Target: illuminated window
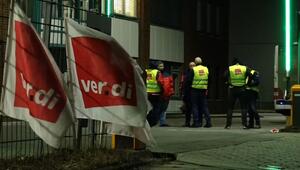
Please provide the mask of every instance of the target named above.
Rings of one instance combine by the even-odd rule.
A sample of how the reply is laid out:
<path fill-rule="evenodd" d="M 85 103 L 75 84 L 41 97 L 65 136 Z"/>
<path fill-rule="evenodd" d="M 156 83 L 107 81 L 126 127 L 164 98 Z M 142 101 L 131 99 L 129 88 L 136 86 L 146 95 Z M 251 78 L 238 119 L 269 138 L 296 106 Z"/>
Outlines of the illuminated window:
<path fill-rule="evenodd" d="M 125 15 L 133 17 L 137 16 L 136 15 L 136 1 L 132 0 L 126 0 L 125 7 Z"/>
<path fill-rule="evenodd" d="M 137 0 L 114 0 L 114 13 L 116 14 L 132 17 L 137 17 L 136 10 L 137 12 Z"/>
<path fill-rule="evenodd" d="M 101 7 L 102 5 L 101 13 L 105 15 L 111 16 L 112 12 L 114 14 L 126 16 L 131 17 L 137 17 L 137 0 L 102 0 Z"/>
<path fill-rule="evenodd" d="M 114 0 L 114 13 L 117 13 L 122 14 L 123 10 L 123 5 L 122 7 L 123 1 L 124 0 Z"/>

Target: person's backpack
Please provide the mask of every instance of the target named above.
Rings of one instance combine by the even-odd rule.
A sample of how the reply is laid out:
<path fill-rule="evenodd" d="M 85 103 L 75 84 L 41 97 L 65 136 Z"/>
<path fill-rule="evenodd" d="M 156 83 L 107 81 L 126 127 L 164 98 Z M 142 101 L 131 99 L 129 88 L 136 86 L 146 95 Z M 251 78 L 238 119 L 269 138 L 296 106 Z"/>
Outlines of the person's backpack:
<path fill-rule="evenodd" d="M 250 81 L 251 79 L 250 86 L 258 86 L 260 83 L 259 72 L 252 70 L 251 72 L 251 76 Z"/>
<path fill-rule="evenodd" d="M 173 77 L 171 76 L 161 76 L 159 81 L 160 81 L 162 88 L 163 94 L 162 92 L 163 97 L 169 97 L 173 95 L 174 95 L 174 90 Z"/>

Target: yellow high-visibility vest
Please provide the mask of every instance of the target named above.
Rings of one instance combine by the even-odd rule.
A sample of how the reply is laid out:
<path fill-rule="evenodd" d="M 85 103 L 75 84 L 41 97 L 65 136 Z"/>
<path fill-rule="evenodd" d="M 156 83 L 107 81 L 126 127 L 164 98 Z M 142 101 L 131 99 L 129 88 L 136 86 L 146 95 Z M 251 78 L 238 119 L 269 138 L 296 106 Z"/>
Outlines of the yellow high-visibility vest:
<path fill-rule="evenodd" d="M 147 77 L 146 81 L 147 87 L 147 93 L 157 93 L 161 92 L 161 90 L 160 86 L 159 86 L 156 78 L 159 71 L 156 69 L 146 69 Z"/>
<path fill-rule="evenodd" d="M 200 65 L 197 66 L 193 68 L 194 74 L 194 76 L 192 84 L 192 88 L 199 89 L 207 89 L 208 85 L 208 80 L 209 72 L 207 67 Z"/>
<path fill-rule="evenodd" d="M 234 86 L 240 87 L 245 85 L 246 83 L 246 73 L 247 67 L 242 65 L 236 64 L 237 65 L 233 65 L 229 67 L 229 71 L 230 77 L 229 75 L 230 83 L 233 87 Z"/>

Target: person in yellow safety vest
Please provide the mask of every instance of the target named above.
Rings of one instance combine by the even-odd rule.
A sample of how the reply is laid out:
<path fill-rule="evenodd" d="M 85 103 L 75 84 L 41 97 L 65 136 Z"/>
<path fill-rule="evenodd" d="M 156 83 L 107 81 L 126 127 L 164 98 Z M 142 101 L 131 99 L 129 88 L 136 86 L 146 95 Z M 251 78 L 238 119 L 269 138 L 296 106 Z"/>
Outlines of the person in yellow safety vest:
<path fill-rule="evenodd" d="M 250 72 L 249 68 L 243 65 L 241 65 L 237 58 L 234 58 L 232 64 L 234 65 L 229 66 L 229 68 L 225 73 L 225 77 L 227 85 L 228 83 L 229 89 L 229 102 L 228 106 L 229 106 L 227 114 L 226 124 L 225 129 L 229 129 L 231 128 L 232 120 L 232 114 L 236 101 L 239 100 L 241 108 L 241 116 L 243 129 L 248 129 L 247 122 L 247 111 L 246 90 L 245 88 L 246 84 L 246 79 L 250 73 Z"/>
<path fill-rule="evenodd" d="M 192 107 L 193 119 L 193 123 L 191 127 L 196 127 L 194 128 L 202 127 L 202 120 L 203 114 L 206 121 L 206 123 L 204 127 L 208 128 L 212 127 L 210 114 L 208 109 L 207 98 L 208 79 L 209 75 L 209 71 L 207 67 L 202 65 L 202 59 L 199 57 L 195 57 L 195 62 L 196 66 L 192 68 L 194 70 L 189 72 L 187 83 L 191 86 L 191 97 Z"/>
<path fill-rule="evenodd" d="M 259 81 L 259 72 L 255 70 L 251 69 L 250 74 L 247 79 L 246 94 L 246 95 L 248 102 L 248 111 L 249 117 L 248 128 L 261 128 L 260 119 L 260 117 L 257 111 L 256 106 L 256 102 L 258 98 L 259 93 L 259 89 L 258 86 L 260 82 Z M 254 126 L 254 120 L 255 118 L 255 122 L 256 126 Z"/>
<path fill-rule="evenodd" d="M 162 104 L 161 91 L 162 93 L 161 85 L 158 80 L 159 80 L 160 72 L 157 68 L 157 67 L 158 66 L 151 62 L 150 65 L 149 69 L 146 69 L 147 76 L 146 81 L 146 85 L 147 89 L 148 99 L 152 106 L 152 110 L 149 112 L 147 116 L 147 120 L 148 122 L 151 127 L 156 125 L 158 123 L 163 107 L 162 109 Z"/>

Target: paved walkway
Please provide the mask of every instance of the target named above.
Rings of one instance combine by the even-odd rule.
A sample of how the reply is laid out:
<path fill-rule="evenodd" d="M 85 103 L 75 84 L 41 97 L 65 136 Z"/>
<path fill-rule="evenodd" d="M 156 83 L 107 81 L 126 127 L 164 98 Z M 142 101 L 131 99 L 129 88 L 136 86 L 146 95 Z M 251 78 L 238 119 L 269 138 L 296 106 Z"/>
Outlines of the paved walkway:
<path fill-rule="evenodd" d="M 157 141 L 157 145 L 150 149 L 154 152 L 174 153 L 178 160 L 161 165 L 156 165 L 148 166 L 143 169 L 203 169 L 207 170 L 226 169 L 240 170 L 243 169 L 285 169 L 293 170 L 300 169 L 300 133 L 272 133 L 269 131 L 273 128 L 281 129 L 285 127 L 285 117 L 275 113 L 264 113 L 262 119 L 262 128 L 245 130 L 241 128 L 241 122 L 239 117 L 234 118 L 232 128 L 228 130 L 223 128 L 225 124 L 225 118 L 220 116 L 214 116 L 212 120 L 214 128 L 190 128 L 180 127 L 183 123 L 183 118 L 169 118 L 168 120 L 171 127 L 156 127 L 152 128 L 153 134 Z"/>

